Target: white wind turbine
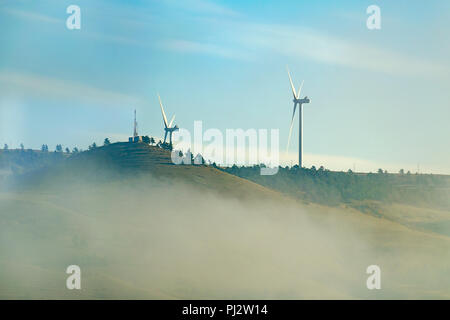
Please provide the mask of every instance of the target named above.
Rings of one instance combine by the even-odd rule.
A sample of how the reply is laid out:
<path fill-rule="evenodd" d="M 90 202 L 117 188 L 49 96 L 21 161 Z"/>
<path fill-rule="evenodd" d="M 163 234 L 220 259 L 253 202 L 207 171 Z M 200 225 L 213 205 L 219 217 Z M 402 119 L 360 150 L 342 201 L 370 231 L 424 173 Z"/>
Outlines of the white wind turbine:
<path fill-rule="evenodd" d="M 175 115 L 174 115 L 169 123 L 168 123 L 167 119 L 163 106 L 163 105 L 160 97 L 158 93 L 158 97 L 162 114 L 163 118 L 165 134 L 164 139 L 164 144 L 166 143 L 167 135 L 169 132 L 169 137 L 170 145 L 172 145 L 172 133 L 175 131 L 179 130 L 178 126 L 176 125 L 172 127 L 173 122 L 175 118 Z"/>
<path fill-rule="evenodd" d="M 299 106 L 299 153 L 298 157 L 299 161 L 299 166 L 301 169 L 302 165 L 303 141 L 303 113 L 302 104 L 306 103 L 310 103 L 310 99 L 306 96 L 301 99 L 300 97 L 301 91 L 303 84 L 303 80 L 300 86 L 297 93 L 293 84 L 290 73 L 288 67 L 287 69 L 293 96 L 294 107 L 290 126 L 287 147 L 287 151 L 289 148 L 290 140 L 292 132 L 294 118 L 297 106 Z"/>

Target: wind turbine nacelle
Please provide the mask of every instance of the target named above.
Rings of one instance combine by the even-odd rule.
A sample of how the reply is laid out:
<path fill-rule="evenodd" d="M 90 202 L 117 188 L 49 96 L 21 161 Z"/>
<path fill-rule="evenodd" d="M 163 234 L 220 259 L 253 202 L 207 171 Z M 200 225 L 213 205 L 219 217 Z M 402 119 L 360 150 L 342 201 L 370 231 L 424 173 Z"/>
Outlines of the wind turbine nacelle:
<path fill-rule="evenodd" d="M 306 96 L 302 99 L 294 99 L 293 102 L 296 103 L 302 104 L 309 103 L 310 103 L 310 99 Z"/>

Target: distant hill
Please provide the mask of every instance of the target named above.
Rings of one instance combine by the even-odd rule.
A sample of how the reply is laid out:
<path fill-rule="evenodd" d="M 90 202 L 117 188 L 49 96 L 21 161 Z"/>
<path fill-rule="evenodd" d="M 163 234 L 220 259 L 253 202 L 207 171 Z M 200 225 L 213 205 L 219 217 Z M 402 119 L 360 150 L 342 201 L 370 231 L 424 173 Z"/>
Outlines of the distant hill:
<path fill-rule="evenodd" d="M 249 167 L 239 167 L 235 166 L 221 169 L 229 173 L 255 182 L 273 189 L 303 200 L 333 206 L 343 204 L 359 206 L 361 201 L 379 201 L 385 203 L 398 203 L 425 206 L 450 210 L 450 176 L 444 175 L 418 174 L 390 174 L 382 171 L 374 173 L 333 172 L 322 167 L 318 169 L 314 168 L 300 168 L 296 166 L 292 168 L 279 168 L 279 172 L 272 176 L 261 176 L 259 166 Z M 360 206 L 363 210 L 364 205 Z"/>
<path fill-rule="evenodd" d="M 53 165 L 59 163 L 70 156 L 66 153 L 58 152 L 44 152 L 39 150 L 23 149 L 25 150 L 17 149 L 12 149 L 10 150 L 0 150 L 0 172 L 7 173 L 21 174 L 27 172 L 31 171 L 47 166 Z"/>

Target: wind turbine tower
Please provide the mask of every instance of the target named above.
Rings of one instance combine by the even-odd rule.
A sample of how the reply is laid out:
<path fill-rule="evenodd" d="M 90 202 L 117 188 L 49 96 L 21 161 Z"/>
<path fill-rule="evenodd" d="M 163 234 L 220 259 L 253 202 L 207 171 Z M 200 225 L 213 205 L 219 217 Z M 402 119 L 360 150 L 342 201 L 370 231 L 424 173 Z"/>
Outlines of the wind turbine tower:
<path fill-rule="evenodd" d="M 137 121 L 136 114 L 136 110 L 134 110 L 134 127 L 133 138 L 136 138 L 138 136 Z"/>
<path fill-rule="evenodd" d="M 299 166 L 301 169 L 303 162 L 302 164 L 303 144 L 303 110 L 302 105 L 306 103 L 310 103 L 310 99 L 306 96 L 304 98 L 300 98 L 300 96 L 303 84 L 303 80 L 297 92 L 296 91 L 292 81 L 292 80 L 288 67 L 287 69 L 293 96 L 293 102 L 294 104 L 292 117 L 290 126 L 287 146 L 287 150 L 289 149 L 289 145 L 292 132 L 293 124 L 294 119 L 297 106 L 299 106 L 299 149 L 298 160 Z"/>

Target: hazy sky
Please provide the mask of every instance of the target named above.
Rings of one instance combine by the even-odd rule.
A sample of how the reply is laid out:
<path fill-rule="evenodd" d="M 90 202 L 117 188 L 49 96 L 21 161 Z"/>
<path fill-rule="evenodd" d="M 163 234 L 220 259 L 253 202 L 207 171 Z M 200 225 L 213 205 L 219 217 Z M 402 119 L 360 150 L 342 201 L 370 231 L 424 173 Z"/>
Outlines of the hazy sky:
<path fill-rule="evenodd" d="M 133 109 L 137 108 L 140 133 L 162 137 L 162 123 L 157 97 L 159 91 L 169 116 L 176 113 L 178 126 L 192 130 L 194 120 L 202 120 L 204 128 L 280 129 L 280 148 L 285 150 L 292 107 L 292 98 L 285 67 L 289 65 L 296 87 L 304 79 L 303 94 L 311 97 L 312 103 L 304 107 L 304 140 L 305 166 L 322 165 L 332 169 L 376 170 L 379 166 L 394 172 L 401 168 L 415 172 L 419 163 L 421 172 L 450 173 L 450 40 L 450 1 L 245 1 L 173 0 L 167 1 L 1 0 L 0 8 L 0 143 L 36 148 L 46 142 L 52 150 L 58 142 L 71 148 L 75 146 L 85 148 L 95 140 L 99 145 L 106 136 L 115 141 L 126 139 L 132 133 Z M 81 9 L 81 30 L 66 29 L 66 7 L 76 3 Z M 381 30 L 368 30 L 366 8 L 375 3 L 381 8 Z M 298 128 L 296 123 L 289 153 L 281 158 L 287 163 L 296 158 Z"/>

